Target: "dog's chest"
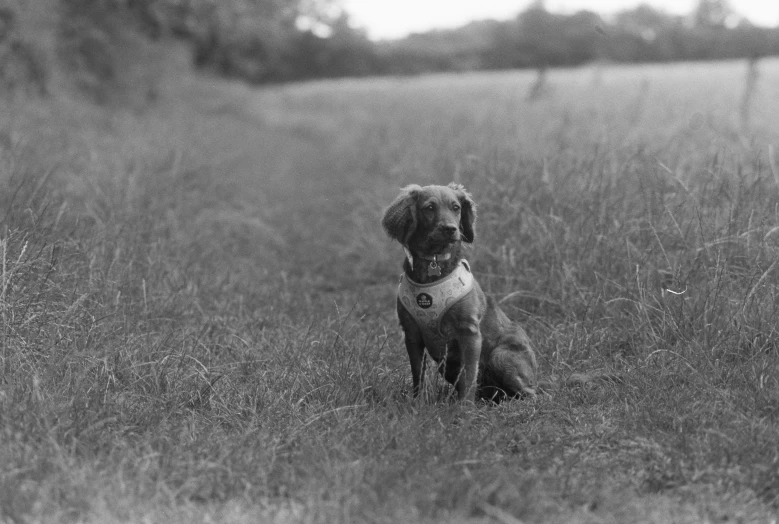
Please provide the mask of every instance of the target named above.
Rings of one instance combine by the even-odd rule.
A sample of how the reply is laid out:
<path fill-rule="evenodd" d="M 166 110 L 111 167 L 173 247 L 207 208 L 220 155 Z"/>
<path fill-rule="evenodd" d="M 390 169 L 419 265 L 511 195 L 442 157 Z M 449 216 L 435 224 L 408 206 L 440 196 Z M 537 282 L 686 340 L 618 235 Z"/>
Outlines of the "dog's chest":
<path fill-rule="evenodd" d="M 473 277 L 465 260 L 449 275 L 440 281 L 430 284 L 418 284 L 410 280 L 405 274 L 401 276 L 401 280 L 398 290 L 398 296 L 402 305 L 413 318 L 421 331 L 426 347 L 433 358 L 443 358 L 446 351 L 446 343 L 452 335 L 441 331 L 441 320 L 449 309 L 466 295 L 473 287 Z"/>

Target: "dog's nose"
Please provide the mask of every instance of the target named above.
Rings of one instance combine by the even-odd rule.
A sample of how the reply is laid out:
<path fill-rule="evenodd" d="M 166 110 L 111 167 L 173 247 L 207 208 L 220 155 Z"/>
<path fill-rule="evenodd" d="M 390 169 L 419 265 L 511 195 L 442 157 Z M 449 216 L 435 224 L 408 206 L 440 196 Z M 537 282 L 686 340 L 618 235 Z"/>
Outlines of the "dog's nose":
<path fill-rule="evenodd" d="M 458 230 L 458 226 L 446 225 L 444 226 L 443 227 L 443 232 L 451 236 L 453 236 Z"/>

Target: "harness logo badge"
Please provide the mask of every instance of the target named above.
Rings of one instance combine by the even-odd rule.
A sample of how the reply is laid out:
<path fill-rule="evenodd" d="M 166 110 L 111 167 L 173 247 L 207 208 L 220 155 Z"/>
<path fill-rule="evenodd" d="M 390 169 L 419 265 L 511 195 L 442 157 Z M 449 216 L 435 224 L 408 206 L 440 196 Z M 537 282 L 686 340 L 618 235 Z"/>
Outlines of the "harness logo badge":
<path fill-rule="evenodd" d="M 429 294 L 425 293 L 421 293 L 416 297 L 416 301 L 419 307 L 423 309 L 427 309 L 431 307 L 433 302 L 432 298 Z"/>

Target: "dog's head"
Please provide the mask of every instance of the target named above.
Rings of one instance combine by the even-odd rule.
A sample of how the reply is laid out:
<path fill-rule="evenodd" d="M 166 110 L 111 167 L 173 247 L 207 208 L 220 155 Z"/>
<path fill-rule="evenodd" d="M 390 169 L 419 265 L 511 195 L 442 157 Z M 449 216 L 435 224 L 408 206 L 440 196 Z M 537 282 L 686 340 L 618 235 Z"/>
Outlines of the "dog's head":
<path fill-rule="evenodd" d="M 387 209 L 381 222 L 388 235 L 413 251 L 426 254 L 438 254 L 453 244 L 462 241 L 470 243 L 474 240 L 474 224 L 476 217 L 476 206 L 469 193 L 460 184 L 452 183 L 447 186 L 432 185 L 423 187 L 412 185 L 403 188 L 398 196 Z"/>

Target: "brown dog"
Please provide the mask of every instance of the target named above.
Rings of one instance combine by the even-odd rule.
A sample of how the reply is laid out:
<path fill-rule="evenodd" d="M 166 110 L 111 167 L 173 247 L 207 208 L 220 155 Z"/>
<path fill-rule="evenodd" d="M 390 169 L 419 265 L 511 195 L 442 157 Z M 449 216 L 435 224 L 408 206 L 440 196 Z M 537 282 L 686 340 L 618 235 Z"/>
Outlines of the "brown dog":
<path fill-rule="evenodd" d="M 486 296 L 471 274 L 469 265 L 462 257 L 462 242 L 473 243 L 476 207 L 471 197 L 461 185 L 453 183 L 446 186 L 406 186 L 385 212 L 382 224 L 388 234 L 403 245 L 406 255 L 398 294 L 397 311 L 411 365 L 414 397 L 418 395 L 423 385 L 426 364 L 425 349 L 438 365 L 438 370 L 456 389 L 459 399 L 474 400 L 475 396 L 498 401 L 503 399 L 536 394 L 536 359 L 528 337 L 520 326 L 509 319 L 492 298 Z"/>

